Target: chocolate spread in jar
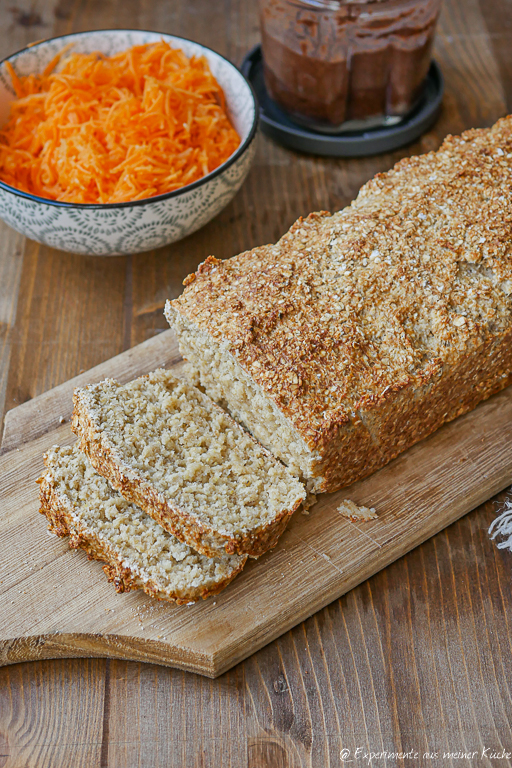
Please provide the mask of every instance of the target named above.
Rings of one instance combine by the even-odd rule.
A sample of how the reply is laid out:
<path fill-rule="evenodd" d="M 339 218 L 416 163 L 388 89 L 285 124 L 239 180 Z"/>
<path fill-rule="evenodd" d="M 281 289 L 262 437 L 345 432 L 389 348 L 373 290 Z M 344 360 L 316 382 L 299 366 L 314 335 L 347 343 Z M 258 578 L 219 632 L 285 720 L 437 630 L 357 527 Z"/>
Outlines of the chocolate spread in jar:
<path fill-rule="evenodd" d="M 360 120 L 388 115 L 404 115 L 410 110 L 419 97 L 429 66 L 440 0 L 264 0 L 260 0 L 262 43 L 266 87 L 271 97 L 297 121 L 319 130 L 334 131 L 346 120 Z"/>
<path fill-rule="evenodd" d="M 262 46 L 265 53 L 264 63 L 265 83 L 270 96 L 292 116 L 299 121 L 304 117 L 323 123 L 338 125 L 346 120 L 346 104 L 348 92 L 348 73 L 346 60 L 332 61 L 325 61 L 293 51 L 275 39 L 267 40 L 264 32 L 262 38 Z"/>

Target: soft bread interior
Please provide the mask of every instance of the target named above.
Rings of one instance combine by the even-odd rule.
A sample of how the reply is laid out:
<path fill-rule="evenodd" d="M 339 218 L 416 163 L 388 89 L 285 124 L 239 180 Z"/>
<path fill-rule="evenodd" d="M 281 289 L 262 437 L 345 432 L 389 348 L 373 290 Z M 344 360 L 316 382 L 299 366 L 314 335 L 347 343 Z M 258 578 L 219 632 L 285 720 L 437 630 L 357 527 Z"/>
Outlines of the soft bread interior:
<path fill-rule="evenodd" d="M 285 463 L 293 474 L 307 480 L 308 491 L 315 493 L 321 486 L 323 479 L 320 475 L 319 454 L 311 450 L 276 405 L 247 374 L 230 351 L 228 343 L 220 344 L 183 315 L 179 313 L 167 302 L 165 312 L 167 320 L 175 329 L 182 355 L 188 362 L 188 373 L 196 385 L 201 385 L 209 396 L 223 407 L 268 449 Z"/>

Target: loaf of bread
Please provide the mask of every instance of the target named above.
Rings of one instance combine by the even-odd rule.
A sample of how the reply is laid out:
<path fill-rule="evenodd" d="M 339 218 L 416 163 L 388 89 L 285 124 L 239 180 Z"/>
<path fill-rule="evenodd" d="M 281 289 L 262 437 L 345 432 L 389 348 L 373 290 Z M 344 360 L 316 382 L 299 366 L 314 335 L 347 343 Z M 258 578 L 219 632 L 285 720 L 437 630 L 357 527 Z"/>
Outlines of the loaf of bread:
<path fill-rule="evenodd" d="M 512 370 L 512 116 L 485 130 L 471 130 L 458 137 L 449 136 L 437 152 L 402 160 L 392 170 L 369 181 L 352 204 L 336 214 L 318 213 L 298 220 L 276 245 L 265 245 L 224 261 L 211 257 L 186 279 L 183 295 L 166 305 L 166 318 L 175 327 L 182 353 L 208 395 L 226 407 L 251 433 L 308 483 L 309 491 L 332 491 L 370 474 L 408 447 L 509 384 Z"/>
<path fill-rule="evenodd" d="M 80 439 L 80 446 L 94 467 L 124 498 L 140 507 L 166 530 L 208 558 L 235 554 L 257 557 L 276 544 L 291 515 L 306 496 L 304 487 L 284 466 L 199 390 L 165 370 L 159 370 L 123 385 L 109 379 L 75 391 L 72 427 Z"/>
<path fill-rule="evenodd" d="M 175 601 L 180 605 L 219 593 L 242 569 L 248 557 L 235 555 L 212 559 L 202 556 L 167 532 L 138 508 L 124 500 L 119 494 L 112 490 L 106 480 L 94 471 L 85 456 L 75 447 L 55 447 L 45 454 L 46 471 L 39 481 L 40 487 L 41 512 L 48 518 L 50 530 L 60 536 L 69 536 L 70 546 L 83 548 L 90 557 L 105 562 L 104 570 L 118 592 L 140 588 L 153 597 Z"/>

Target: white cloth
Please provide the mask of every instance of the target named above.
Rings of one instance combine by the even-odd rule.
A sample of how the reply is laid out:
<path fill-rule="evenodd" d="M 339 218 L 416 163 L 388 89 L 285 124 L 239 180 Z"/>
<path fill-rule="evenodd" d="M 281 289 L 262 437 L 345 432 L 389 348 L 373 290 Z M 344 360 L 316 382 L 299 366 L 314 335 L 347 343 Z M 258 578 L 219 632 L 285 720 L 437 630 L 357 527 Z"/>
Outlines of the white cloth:
<path fill-rule="evenodd" d="M 512 551 L 512 500 L 505 500 L 502 513 L 494 520 L 489 529 L 489 534 L 494 541 L 499 536 L 501 541 L 497 542 L 497 547 L 501 549 L 507 549 Z"/>

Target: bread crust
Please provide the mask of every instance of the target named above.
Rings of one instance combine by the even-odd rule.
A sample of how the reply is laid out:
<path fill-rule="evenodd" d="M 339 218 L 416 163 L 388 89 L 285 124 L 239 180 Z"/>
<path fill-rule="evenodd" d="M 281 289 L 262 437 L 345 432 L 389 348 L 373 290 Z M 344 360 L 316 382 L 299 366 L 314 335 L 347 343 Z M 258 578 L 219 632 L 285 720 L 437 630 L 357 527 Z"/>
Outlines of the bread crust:
<path fill-rule="evenodd" d="M 223 534 L 194 517 L 172 503 L 155 489 L 141 474 L 124 462 L 115 449 L 109 442 L 104 433 L 99 430 L 90 412 L 88 388 L 76 390 L 73 397 L 74 406 L 71 426 L 73 431 L 79 438 L 79 448 L 86 454 L 95 470 L 100 474 L 127 500 L 137 505 L 163 528 L 200 553 L 208 557 L 215 557 L 234 554 L 245 555 L 256 558 L 276 546 L 278 539 L 285 529 L 291 516 L 301 503 L 301 497 L 291 509 L 282 510 L 270 523 L 254 528 L 235 537 Z"/>
<path fill-rule="evenodd" d="M 149 596 L 162 600 L 172 601 L 182 605 L 218 594 L 229 584 L 244 567 L 245 560 L 227 577 L 210 588 L 203 587 L 170 593 L 162 590 L 153 580 L 143 581 L 138 574 L 123 565 L 113 549 L 104 541 L 96 537 L 74 517 L 67 501 L 56 490 L 50 469 L 38 481 L 40 488 L 40 511 L 48 520 L 48 530 L 60 537 L 69 537 L 69 546 L 73 549 L 82 548 L 90 558 L 104 562 L 103 568 L 108 580 L 114 587 L 118 593 L 126 592 L 136 589 L 143 589 Z"/>
<path fill-rule="evenodd" d="M 183 294 L 165 307 L 170 324 L 177 313 L 183 328 L 185 321 L 223 350 L 227 348 L 239 367 L 278 409 L 315 459 L 304 477 L 317 480 L 314 491 L 335 491 L 369 474 L 448 421 L 475 407 L 480 402 L 511 382 L 512 209 L 510 190 L 512 183 L 512 117 L 506 117 L 490 129 L 468 131 L 459 137 L 448 136 L 438 152 L 402 160 L 389 173 L 379 174 L 364 186 L 351 206 L 333 215 L 322 212 L 298 220 L 276 245 L 265 245 L 222 262 L 210 256 L 186 282 Z M 177 327 L 183 356 L 189 357 L 185 336 Z M 257 434 L 257 418 L 243 423 Z M 270 443 L 268 447 L 286 462 L 286 456 Z M 230 391 L 221 393 L 230 408 Z M 207 379 L 200 381 L 209 393 Z"/>

